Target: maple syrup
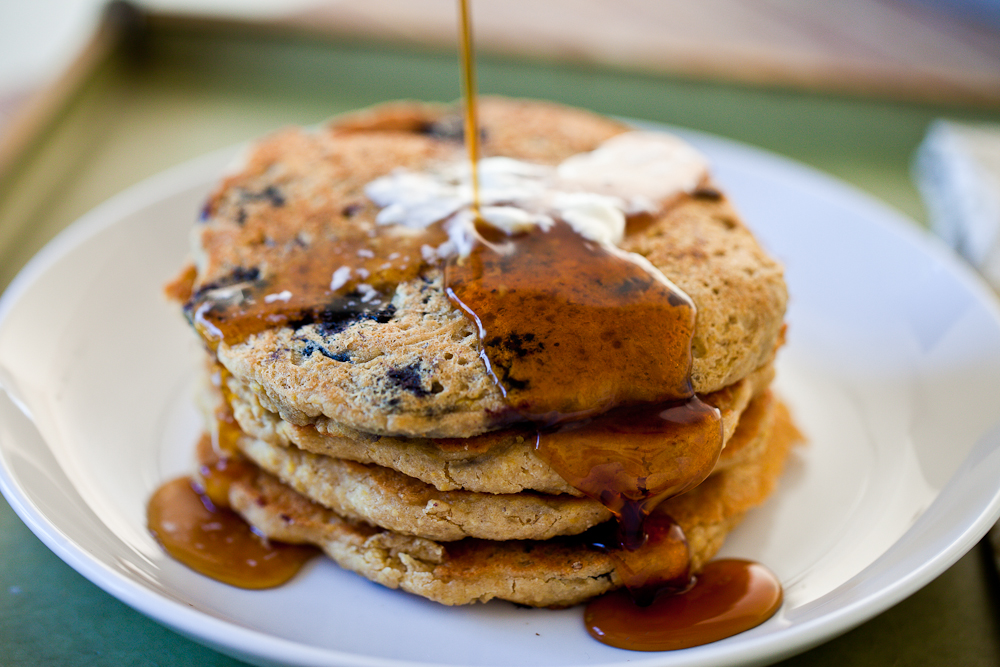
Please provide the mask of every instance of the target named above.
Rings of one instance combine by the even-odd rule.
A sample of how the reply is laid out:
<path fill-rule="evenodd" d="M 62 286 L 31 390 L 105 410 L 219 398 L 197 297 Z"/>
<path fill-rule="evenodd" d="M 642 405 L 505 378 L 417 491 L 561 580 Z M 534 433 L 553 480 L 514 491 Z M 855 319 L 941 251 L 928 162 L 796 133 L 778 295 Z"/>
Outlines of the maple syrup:
<path fill-rule="evenodd" d="M 481 220 L 480 203 L 481 205 L 479 174 L 480 145 L 478 129 L 478 101 L 472 27 L 469 5 L 469 0 L 460 0 L 459 5 L 460 33 L 464 112 L 464 135 L 470 170 L 470 181 L 472 193 L 472 211 L 476 221 Z"/>
<path fill-rule="evenodd" d="M 245 521 L 228 507 L 228 488 L 233 481 L 246 478 L 254 473 L 252 467 L 237 457 L 221 457 L 216 455 L 210 436 L 205 435 L 199 443 L 199 456 L 203 461 L 201 467 L 201 482 L 197 483 L 187 476 L 163 484 L 154 494 L 147 505 L 147 526 L 164 550 L 175 559 L 194 570 L 219 581 L 242 588 L 260 589 L 278 586 L 293 578 L 309 560 L 319 553 L 315 547 L 286 544 L 264 539 L 255 533 Z"/>
<path fill-rule="evenodd" d="M 690 344 L 695 322 L 695 309 L 686 295 L 616 250 L 584 239 L 562 222 L 545 231 L 540 228 L 496 243 L 481 242 L 468 257 L 450 260 L 445 270 L 447 295 L 474 321 L 480 334 L 481 355 L 515 415 L 541 426 L 535 451 L 571 485 L 602 503 L 620 520 L 625 548 L 637 548 L 644 542 L 642 521 L 660 501 L 686 491 L 704 480 L 714 467 L 722 447 L 722 425 L 719 413 L 696 398 L 690 379 L 691 360 Z"/>
<path fill-rule="evenodd" d="M 536 452 L 572 486 L 602 503 L 617 518 L 621 545 L 630 551 L 644 546 L 648 529 L 643 522 L 662 501 L 692 489 L 709 476 L 719 458 L 722 439 L 721 420 L 717 410 L 693 397 L 684 401 L 616 409 L 584 422 L 573 422 L 556 429 L 539 431 L 536 442 Z"/>
<path fill-rule="evenodd" d="M 768 619 L 780 608 L 783 596 L 780 582 L 767 568 L 751 561 L 731 559 L 709 562 L 695 578 L 692 586 L 680 592 L 669 590 L 657 596 L 645 606 L 641 606 L 623 589 L 598 598 L 587 605 L 583 621 L 589 634 L 603 643 L 620 648 L 641 651 L 665 651 L 694 647 L 723 639 L 756 627 Z"/>
<path fill-rule="evenodd" d="M 687 296 L 616 249 L 584 239 L 565 223 L 558 222 L 547 231 L 537 227 L 529 232 L 478 244 L 469 256 L 451 259 L 445 268 L 445 284 L 449 297 L 472 319 L 480 333 L 481 356 L 510 406 L 520 417 L 545 425 L 592 416 L 620 405 L 690 399 L 693 394 L 690 378 L 691 357 L 690 340 L 695 324 L 695 308 Z"/>
<path fill-rule="evenodd" d="M 266 329 L 285 326 L 296 327 L 314 323 L 329 330 L 353 319 L 363 318 L 386 320 L 393 314 L 389 302 L 396 285 L 417 278 L 427 267 L 421 247 L 440 245 L 447 237 L 438 224 L 415 234 L 398 235 L 388 226 L 336 225 L 336 232 L 312 240 L 309 244 L 273 253 L 267 259 L 268 275 L 263 277 L 257 269 L 238 269 L 221 279 L 194 290 L 185 306 L 185 313 L 204 340 L 212 346 L 225 342 L 232 345 Z"/>

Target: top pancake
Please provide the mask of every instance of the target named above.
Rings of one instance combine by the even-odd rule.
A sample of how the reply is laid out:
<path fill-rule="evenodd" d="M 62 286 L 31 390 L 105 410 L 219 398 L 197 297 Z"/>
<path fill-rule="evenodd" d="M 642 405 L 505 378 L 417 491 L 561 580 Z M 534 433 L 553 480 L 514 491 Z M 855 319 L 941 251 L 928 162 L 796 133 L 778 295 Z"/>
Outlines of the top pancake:
<path fill-rule="evenodd" d="M 412 277 L 396 285 L 388 307 L 327 323 L 303 320 L 255 333 L 241 342 L 220 343 L 217 358 L 239 380 L 254 391 L 262 405 L 292 424 L 307 425 L 321 418 L 367 433 L 411 437 L 466 437 L 496 428 L 506 404 L 479 356 L 476 329 L 445 295 L 439 267 L 420 262 Z M 340 234 L 364 234 L 375 227 L 376 206 L 364 196 L 363 186 L 401 166 L 418 171 L 434 163 L 459 160 L 464 152 L 453 109 L 407 102 L 379 108 L 341 119 L 313 132 L 293 128 L 268 137 L 250 149 L 240 170 L 224 180 L 208 202 L 205 218 L 194 234 L 194 292 L 249 281 L 266 287 L 285 254 L 302 252 L 312 240 Z M 625 238 L 622 248 L 645 256 L 694 301 L 698 315 L 692 347 L 694 390 L 704 394 L 724 388 L 767 363 L 780 341 L 786 294 L 781 268 L 763 252 L 726 200 L 710 187 L 681 198 L 640 231 Z M 539 102 L 483 99 L 480 108 L 484 153 L 553 165 L 576 153 L 593 150 L 603 141 L 630 128 L 586 112 Z"/>

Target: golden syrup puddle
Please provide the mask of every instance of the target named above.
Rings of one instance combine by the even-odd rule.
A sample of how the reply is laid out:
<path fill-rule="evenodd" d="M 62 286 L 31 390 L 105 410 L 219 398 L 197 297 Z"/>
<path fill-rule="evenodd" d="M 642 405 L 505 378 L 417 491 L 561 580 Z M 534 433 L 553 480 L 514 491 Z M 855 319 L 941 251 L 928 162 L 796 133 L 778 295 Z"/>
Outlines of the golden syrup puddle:
<path fill-rule="evenodd" d="M 262 538 L 236 513 L 228 507 L 229 486 L 235 481 L 252 477 L 255 469 L 235 456 L 205 456 L 206 449 L 213 451 L 212 438 L 206 434 L 199 445 L 203 451 L 199 482 L 184 476 L 160 486 L 147 505 L 147 527 L 168 554 L 191 569 L 216 580 L 241 588 L 254 589 L 272 588 L 285 583 L 295 576 L 307 562 L 320 552 L 315 547 L 287 544 Z"/>

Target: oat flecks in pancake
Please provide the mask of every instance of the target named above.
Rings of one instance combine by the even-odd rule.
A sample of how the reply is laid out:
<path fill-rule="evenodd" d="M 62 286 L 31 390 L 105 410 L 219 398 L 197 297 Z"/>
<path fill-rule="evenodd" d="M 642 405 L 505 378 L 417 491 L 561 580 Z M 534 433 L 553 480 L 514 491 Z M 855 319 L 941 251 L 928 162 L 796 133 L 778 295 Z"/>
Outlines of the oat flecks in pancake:
<path fill-rule="evenodd" d="M 336 459 L 245 437 L 238 443 L 241 450 L 250 460 L 302 493 L 348 518 L 359 519 L 402 533 L 442 541 L 453 541 L 468 537 L 496 540 L 543 540 L 560 535 L 577 534 L 612 517 L 597 500 L 566 495 L 548 495 L 532 493 L 506 494 L 487 494 L 468 491 L 439 491 L 432 486 L 391 469 Z"/>
<path fill-rule="evenodd" d="M 304 426 L 323 418 L 342 427 L 382 435 L 441 438 L 470 436 L 494 429 L 505 405 L 478 355 L 477 341 L 472 327 L 444 295 L 438 269 L 427 266 L 420 278 L 400 284 L 392 297 L 391 318 L 345 320 L 333 331 L 312 324 L 268 330 L 240 344 L 218 346 L 219 360 L 257 395 L 262 405 L 292 424 Z M 462 146 L 445 131 L 432 131 L 435 123 L 448 121 L 441 107 L 412 106 L 413 121 L 406 119 L 406 105 L 395 105 L 381 117 L 378 109 L 351 118 L 340 132 L 336 123 L 312 134 L 289 129 L 259 143 L 243 171 L 227 179 L 209 203 L 210 218 L 200 226 L 195 252 L 198 269 L 194 289 L 243 271 L 268 280 L 269 257 L 303 240 L 345 227 L 370 228 L 377 210 L 363 195 L 364 184 L 400 165 L 417 170 L 435 160 L 459 158 Z M 728 386 L 768 362 L 780 338 L 786 296 L 781 268 L 764 254 L 724 198 L 684 198 L 647 228 L 627 238 L 623 247 L 646 256 L 695 301 L 699 311 L 693 344 L 695 389 L 703 394 Z M 616 122 L 550 104 L 495 99 L 483 101 L 484 152 L 554 164 L 575 153 L 595 148 L 601 141 L 626 129 Z"/>
<path fill-rule="evenodd" d="M 445 604 L 462 604 L 498 598 L 533 606 L 568 606 L 620 586 L 611 558 L 570 538 L 533 542 L 520 541 L 498 542 L 471 539 L 445 544 L 377 529 L 365 523 L 345 520 L 286 486 L 263 471 L 251 482 L 235 483 L 230 492 L 231 503 L 251 524 L 273 539 L 319 544 L 339 565 L 386 586 L 403 589 Z M 754 458 L 715 475 L 694 490 L 669 502 L 664 508 L 683 528 L 691 545 L 695 572 L 720 548 L 723 540 L 748 510 L 762 502 L 773 491 L 792 445 L 800 438 L 783 405 L 778 404 L 766 443 Z"/>

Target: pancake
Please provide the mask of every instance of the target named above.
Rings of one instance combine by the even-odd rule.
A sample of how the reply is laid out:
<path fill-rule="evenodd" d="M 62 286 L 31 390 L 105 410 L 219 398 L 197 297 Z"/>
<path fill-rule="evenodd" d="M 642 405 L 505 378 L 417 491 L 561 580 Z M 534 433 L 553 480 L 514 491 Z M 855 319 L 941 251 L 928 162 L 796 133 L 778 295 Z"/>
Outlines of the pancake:
<path fill-rule="evenodd" d="M 432 485 L 390 468 L 309 452 L 289 444 L 274 444 L 242 432 L 232 439 L 236 449 L 250 461 L 305 496 L 349 520 L 361 521 L 399 533 L 439 541 L 453 541 L 469 537 L 492 540 L 543 540 L 562 535 L 575 535 L 611 519 L 611 514 L 598 501 L 575 494 L 509 493 L 439 490 Z M 714 400 L 725 408 L 732 434 L 712 475 L 757 457 L 771 425 L 774 403 L 766 390 L 774 369 L 764 368 L 728 391 L 715 392 Z M 211 420 L 231 409 L 224 401 L 224 393 L 211 383 L 205 383 L 202 401 L 206 420 Z M 405 448 L 402 439 L 395 446 Z"/>
<path fill-rule="evenodd" d="M 624 585 L 615 554 L 593 545 L 614 527 L 613 508 L 633 546 L 646 541 L 641 518 L 659 498 L 678 492 L 657 507 L 682 528 L 690 548 L 690 567 L 697 572 L 746 513 L 771 493 L 796 435 L 786 411 L 770 392 L 775 354 L 783 342 L 787 295 L 781 267 L 764 252 L 709 177 L 703 158 L 677 140 L 631 132 L 621 123 L 557 105 L 501 99 L 481 101 L 484 155 L 497 157 L 483 179 L 498 179 L 480 218 L 469 217 L 460 166 L 466 163 L 460 121 L 452 107 L 398 102 L 341 118 L 315 130 L 287 129 L 253 144 L 211 195 L 192 236 L 194 263 L 168 289 L 206 344 L 209 371 L 201 405 L 221 469 L 239 458 L 222 489 L 235 509 L 261 534 L 273 540 L 316 544 L 339 564 L 372 580 L 450 605 L 501 598 L 532 606 L 567 606 Z M 623 145 L 655 157 L 621 177 L 616 169 L 592 166 Z M 482 322 L 505 307 L 517 321 L 507 329 Z M 416 193 L 405 204 L 384 195 L 386 190 Z M 526 356 L 534 376 L 510 372 Z M 674 559 L 643 547 L 638 558 Z M 529 384 L 528 403 L 509 398 Z M 664 573 L 681 571 L 683 563 L 664 563 Z M 538 322 L 558 323 L 536 336 Z M 561 281 L 572 288 L 540 289 Z"/>
<path fill-rule="evenodd" d="M 280 446 L 295 446 L 311 453 L 390 468 L 427 483 L 442 491 L 463 490 L 499 494 L 512 494 L 527 490 L 547 493 L 582 494 L 566 482 L 546 463 L 535 454 L 535 432 L 531 429 L 506 429 L 468 438 L 439 439 L 380 436 L 346 428 L 323 417 L 309 425 L 300 426 L 281 420 L 279 416 L 261 406 L 256 394 L 235 378 L 227 377 L 227 386 L 233 413 L 243 431 L 254 438 Z M 704 401 L 720 410 L 722 414 L 724 444 L 728 443 L 744 410 L 752 398 L 764 392 L 774 375 L 773 366 L 768 364 L 728 387 L 703 397 Z M 736 451 L 726 444 L 718 465 L 724 467 L 737 460 Z"/>
<path fill-rule="evenodd" d="M 413 255 L 400 282 L 386 286 L 378 306 L 351 312 L 321 311 L 216 347 L 217 357 L 231 374 L 256 394 L 260 405 L 297 427 L 318 424 L 385 436 L 445 438 L 468 437 L 497 429 L 506 408 L 504 398 L 479 355 L 477 333 L 444 292 L 440 268 Z M 333 233 L 350 239 L 374 232 L 379 208 L 363 194 L 366 183 L 401 167 L 417 171 L 439 163 L 461 161 L 464 149 L 446 129 L 453 121 L 453 111 L 415 104 L 375 110 L 311 131 L 288 129 L 258 143 L 211 197 L 194 236 L 195 269 L 189 316 L 245 290 L 264 292 L 286 280 L 289 257 L 308 256 Z M 721 390 L 768 363 L 780 341 L 786 294 L 781 267 L 764 253 L 723 196 L 706 182 L 705 187 L 672 203 L 620 245 L 645 257 L 694 300 L 699 314 L 692 344 L 692 380 L 699 395 Z M 485 98 L 482 103 L 483 153 L 554 165 L 629 129 L 620 123 L 556 105 Z"/>
<path fill-rule="evenodd" d="M 493 540 L 542 540 L 561 535 L 578 534 L 612 517 L 599 501 L 565 494 L 556 495 L 532 493 L 497 494 L 466 491 L 439 491 L 430 485 L 391 469 L 375 465 L 366 465 L 271 444 L 245 435 L 237 441 L 238 448 L 248 459 L 307 497 L 333 510 L 342 517 L 361 520 L 400 533 L 441 541 L 450 541 L 471 537 Z M 770 427 L 772 403 L 765 394 L 751 403 L 734 436 L 734 449 L 744 455 L 763 439 Z"/>
<path fill-rule="evenodd" d="M 253 479 L 237 481 L 230 489 L 230 505 L 258 530 L 269 538 L 288 542 L 317 544 L 340 566 L 390 588 L 399 588 L 444 604 L 453 605 L 487 601 L 496 598 L 531 606 L 568 606 L 622 586 L 611 556 L 587 544 L 586 536 L 538 541 L 494 541 L 471 539 L 445 543 L 379 529 L 364 522 L 347 520 L 282 483 L 275 477 L 261 471 Z M 718 550 L 726 537 L 748 510 L 760 504 L 773 491 L 792 446 L 800 437 L 783 405 L 777 403 L 772 421 L 755 456 L 715 475 L 690 492 L 666 501 L 662 509 L 675 519 L 685 532 L 691 551 L 691 566 L 696 573 Z"/>
<path fill-rule="evenodd" d="M 388 468 L 352 462 L 270 444 L 253 438 L 241 438 L 238 443 L 239 450 L 252 461 L 293 488 L 344 517 L 363 520 L 394 531 L 441 541 L 451 541 L 469 537 L 497 540 L 543 540 L 560 535 L 576 534 L 611 518 L 611 514 L 598 502 L 584 497 L 530 493 L 492 494 L 460 490 L 440 491 L 425 483 Z"/>

